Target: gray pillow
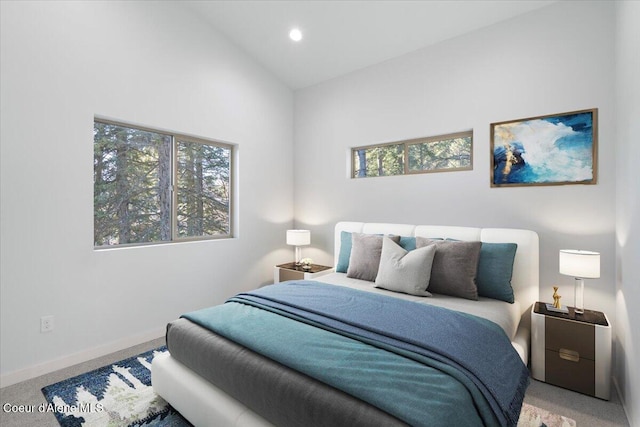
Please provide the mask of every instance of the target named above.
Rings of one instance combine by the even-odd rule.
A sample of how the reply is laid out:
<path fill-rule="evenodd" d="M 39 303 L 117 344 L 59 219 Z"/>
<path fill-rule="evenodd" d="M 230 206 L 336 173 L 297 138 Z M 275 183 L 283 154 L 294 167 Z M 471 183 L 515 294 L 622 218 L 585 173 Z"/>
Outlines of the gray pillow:
<path fill-rule="evenodd" d="M 476 277 L 481 246 L 481 242 L 438 240 L 433 240 L 417 237 L 415 246 L 419 248 L 434 244 L 436 248 L 428 290 L 433 293 L 455 296 L 472 300 L 478 300 Z"/>
<path fill-rule="evenodd" d="M 436 245 L 431 245 L 410 251 L 405 250 L 388 237 L 384 237 L 383 241 L 379 268 L 375 283 L 376 287 L 398 292 L 419 296 L 432 296 L 427 290 L 429 283 L 433 261 L 436 250 Z"/>
<path fill-rule="evenodd" d="M 352 246 L 347 273 L 347 277 L 359 279 L 373 282 L 376 278 L 380 262 L 382 247 L 382 240 L 383 236 L 359 233 L 352 233 Z M 390 239 L 397 243 L 399 242 L 401 236 L 390 236 Z"/>

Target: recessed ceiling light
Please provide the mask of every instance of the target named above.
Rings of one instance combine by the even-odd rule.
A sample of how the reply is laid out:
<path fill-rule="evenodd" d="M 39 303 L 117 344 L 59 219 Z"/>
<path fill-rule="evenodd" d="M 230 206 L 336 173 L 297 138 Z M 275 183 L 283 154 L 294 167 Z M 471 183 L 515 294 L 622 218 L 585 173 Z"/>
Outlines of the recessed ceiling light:
<path fill-rule="evenodd" d="M 301 40 L 302 39 L 302 35 L 301 31 L 297 28 L 295 28 L 290 31 L 289 36 L 292 40 L 297 42 Z"/>

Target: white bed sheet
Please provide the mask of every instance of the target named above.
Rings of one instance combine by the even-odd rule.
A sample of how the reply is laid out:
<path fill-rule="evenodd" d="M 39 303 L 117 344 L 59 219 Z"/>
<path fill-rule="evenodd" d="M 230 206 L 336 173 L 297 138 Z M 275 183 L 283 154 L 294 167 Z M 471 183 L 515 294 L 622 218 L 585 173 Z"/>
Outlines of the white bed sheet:
<path fill-rule="evenodd" d="M 478 316 L 489 320 L 500 326 L 505 332 L 510 340 L 514 341 L 521 316 L 521 309 L 518 302 L 511 304 L 506 302 L 488 298 L 480 297 L 478 301 L 469 300 L 450 296 L 435 294 L 430 297 L 417 296 L 390 291 L 375 287 L 373 282 L 350 278 L 344 273 L 331 273 L 318 278 L 319 282 L 327 283 L 394 297 L 410 301 L 442 307 Z"/>

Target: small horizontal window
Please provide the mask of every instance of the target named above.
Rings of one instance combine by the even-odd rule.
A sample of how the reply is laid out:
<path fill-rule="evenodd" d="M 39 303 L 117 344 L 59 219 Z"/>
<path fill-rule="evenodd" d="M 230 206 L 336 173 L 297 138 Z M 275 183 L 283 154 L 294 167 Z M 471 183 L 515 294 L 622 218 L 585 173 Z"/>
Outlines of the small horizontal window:
<path fill-rule="evenodd" d="M 472 170 L 473 131 L 415 139 L 390 143 L 352 148 L 352 178 L 358 178 L 449 171 L 462 170 Z"/>

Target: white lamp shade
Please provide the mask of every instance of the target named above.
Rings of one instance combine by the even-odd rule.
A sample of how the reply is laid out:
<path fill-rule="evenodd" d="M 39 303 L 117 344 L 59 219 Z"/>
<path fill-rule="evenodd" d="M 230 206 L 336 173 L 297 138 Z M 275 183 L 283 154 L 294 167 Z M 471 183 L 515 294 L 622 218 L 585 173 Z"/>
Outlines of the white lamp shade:
<path fill-rule="evenodd" d="M 310 230 L 287 230 L 286 237 L 286 242 L 288 245 L 299 246 L 310 245 Z"/>
<path fill-rule="evenodd" d="M 596 252 L 577 250 L 560 250 L 559 255 L 559 270 L 560 274 L 571 276 L 577 278 L 600 278 L 600 253 Z"/>

